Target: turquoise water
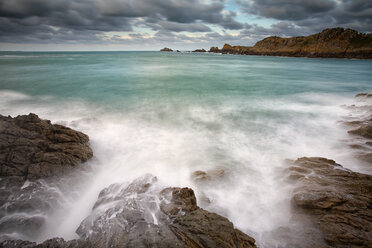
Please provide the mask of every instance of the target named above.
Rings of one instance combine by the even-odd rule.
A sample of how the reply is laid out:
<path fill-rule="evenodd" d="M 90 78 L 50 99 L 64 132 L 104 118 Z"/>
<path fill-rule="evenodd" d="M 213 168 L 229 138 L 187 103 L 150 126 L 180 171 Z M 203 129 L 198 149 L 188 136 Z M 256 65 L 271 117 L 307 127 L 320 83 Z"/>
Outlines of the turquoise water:
<path fill-rule="evenodd" d="M 74 193 L 78 199 L 66 194 L 66 199 L 75 199 L 67 203 L 69 207 L 49 216 L 46 231 L 27 239 L 40 241 L 49 237 L 60 236 L 69 239 L 76 237 L 74 231 L 83 218 L 87 216 L 101 189 L 115 182 L 128 182 L 146 173 L 155 174 L 165 186 L 188 186 L 194 189 L 202 207 L 226 216 L 239 228 L 253 236 L 261 247 L 284 247 L 286 242 L 271 234 L 280 226 L 293 227 L 289 205 L 291 185 L 284 183 L 283 176 L 286 166 L 285 159 L 294 159 L 304 156 L 322 156 L 334 159 L 349 169 L 370 173 L 370 169 L 356 160 L 344 141 L 348 139 L 346 127 L 340 122 L 352 114 L 344 105 L 358 104 L 353 97 L 358 92 L 372 92 L 372 60 L 319 59 L 177 53 L 143 52 L 70 52 L 42 53 L 0 52 L 0 113 L 4 115 L 26 114 L 33 112 L 44 118 L 81 130 L 89 135 L 95 156 L 86 166 L 94 168 L 84 189 Z M 221 169 L 225 171 L 224 176 L 208 184 L 196 183 L 192 177 L 192 171 L 201 170 L 212 172 Z"/>

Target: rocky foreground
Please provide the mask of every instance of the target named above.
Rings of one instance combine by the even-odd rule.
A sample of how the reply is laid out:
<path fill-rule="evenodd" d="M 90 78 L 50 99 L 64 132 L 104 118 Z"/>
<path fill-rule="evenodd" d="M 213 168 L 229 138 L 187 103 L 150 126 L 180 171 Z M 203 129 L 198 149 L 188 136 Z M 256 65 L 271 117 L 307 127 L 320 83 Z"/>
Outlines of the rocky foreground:
<path fill-rule="evenodd" d="M 193 190 L 188 188 L 168 188 L 162 189 L 156 186 L 157 178 L 149 175 L 137 179 L 129 185 L 114 184 L 101 191 L 91 213 L 80 225 L 76 232 L 81 238 L 67 242 L 60 238 L 51 239 L 40 244 L 12 238 L 13 233 L 21 231 L 25 238 L 33 237 L 39 232 L 45 223 L 45 213 L 52 212 L 54 208 L 58 208 L 58 194 L 57 190 L 48 191 L 44 182 L 36 179 L 52 179 L 71 171 L 76 166 L 92 157 L 93 153 L 88 143 L 89 137 L 82 133 L 41 119 L 35 114 L 13 117 L 0 116 L 0 147 L 1 151 L 0 178 L 0 233 L 0 247 L 92 247 L 96 248 L 113 247 L 229 247 L 255 247 L 255 240 L 242 232 L 234 228 L 233 224 L 226 218 L 199 208 Z"/>
<path fill-rule="evenodd" d="M 82 162 L 86 161 L 94 155 L 88 143 L 89 137 L 82 133 L 57 124 L 53 124 L 49 121 L 40 119 L 36 114 L 30 114 L 13 118 L 9 116 L 7 117 L 0 115 L 0 177 L 15 177 L 23 181 L 61 175 L 69 171 L 74 167 Z"/>
<path fill-rule="evenodd" d="M 283 38 L 274 36 L 266 38 L 256 43 L 253 47 L 243 46 L 232 46 L 226 43 L 221 50 L 217 47 L 211 47 L 208 52 L 228 54 L 253 55 L 281 56 L 298 57 L 303 57 L 338 58 L 349 58 L 372 59 L 372 34 L 359 33 L 353 29 L 334 28 L 326 29 L 319 33 L 308 36 L 302 37 Z"/>
<path fill-rule="evenodd" d="M 56 237 L 39 244 L 25 240 L 38 234 L 45 223 L 44 213 L 49 213 L 58 207 L 58 195 L 55 190 L 50 193 L 41 179 L 53 179 L 70 171 L 92 156 L 88 136 L 80 132 L 42 120 L 33 114 L 16 118 L 0 116 L 0 145 L 1 153 L 0 167 L 0 247 L 17 247 L 38 248 L 55 247 L 67 248 L 90 247 L 97 248 L 116 247 L 255 247 L 255 240 L 239 230 L 226 218 L 198 207 L 194 191 L 189 188 L 163 188 L 158 184 L 156 176 L 146 175 L 135 180 L 129 184 L 113 184 L 101 191 L 90 213 L 80 224 L 76 231 L 78 239 L 67 241 Z M 290 162 L 284 175 L 294 187 L 292 198 L 293 218 L 309 222 L 311 228 L 284 234 L 290 236 L 306 237 L 312 242 L 297 241 L 290 247 L 372 247 L 372 176 L 354 172 L 343 167 L 332 160 L 314 157 L 310 158 L 304 157 Z M 352 128 L 349 132 L 352 137 L 356 137 L 367 146 L 371 143 L 372 133 L 370 111 L 371 106 L 363 105 L 363 119 L 349 121 Z M 197 171 L 193 174 L 196 181 L 215 180 L 224 175 L 223 169 L 209 172 Z M 357 99 L 363 100 L 370 99 L 372 95 L 365 93 L 357 95 Z M 13 238 L 12 233 L 23 231 L 24 240 Z"/>
<path fill-rule="evenodd" d="M 334 161 L 323 158 L 308 158 L 304 157 L 294 161 L 289 169 L 289 178 L 297 184 L 293 197 L 294 211 L 299 214 L 310 216 L 315 226 L 322 232 L 324 240 L 329 247 L 372 247 L 372 176 L 354 172 L 346 169 Z"/>

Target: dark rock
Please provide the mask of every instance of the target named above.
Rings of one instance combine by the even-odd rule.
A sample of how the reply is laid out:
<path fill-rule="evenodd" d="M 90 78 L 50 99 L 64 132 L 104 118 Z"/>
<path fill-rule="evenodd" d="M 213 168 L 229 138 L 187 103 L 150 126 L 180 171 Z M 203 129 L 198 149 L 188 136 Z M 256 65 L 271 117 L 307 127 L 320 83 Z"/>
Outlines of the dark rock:
<path fill-rule="evenodd" d="M 70 170 L 70 169 L 92 157 L 93 153 L 88 143 L 89 137 L 82 133 L 57 124 L 53 124 L 49 121 L 40 119 L 37 115 L 33 114 L 18 116 L 14 118 L 0 115 L 0 148 L 1 152 L 0 159 L 0 177 L 18 176 L 24 180 L 31 179 L 37 179 L 56 175 L 60 175 Z"/>
<path fill-rule="evenodd" d="M 0 247 L 5 248 L 93 248 L 98 247 L 93 244 L 89 243 L 88 241 L 78 240 L 65 241 L 64 239 L 60 238 L 55 238 L 47 240 L 46 241 L 40 244 L 36 244 L 35 242 L 24 241 L 20 240 L 8 240 L 1 242 L 0 243 Z"/>
<path fill-rule="evenodd" d="M 355 96 L 357 98 L 371 98 L 372 96 L 372 94 L 366 93 L 360 93 Z"/>
<path fill-rule="evenodd" d="M 162 52 L 173 52 L 173 50 L 169 48 L 166 47 L 160 50 Z"/>
<path fill-rule="evenodd" d="M 372 139 L 372 122 L 367 122 L 369 123 L 362 124 L 359 128 L 352 130 L 348 131 L 348 133 L 361 136 L 370 139 Z"/>
<path fill-rule="evenodd" d="M 207 51 L 204 49 L 197 49 L 193 51 L 192 52 L 206 53 L 205 52 Z"/>
<path fill-rule="evenodd" d="M 217 168 L 207 171 L 208 172 L 197 170 L 199 171 L 194 171 L 191 176 L 192 176 L 192 179 L 197 182 L 208 181 L 218 179 L 224 176 L 225 176 L 226 173 L 225 168 Z"/>
<path fill-rule="evenodd" d="M 365 104 L 361 106 L 347 106 L 350 112 L 348 119 L 350 120 L 343 122 L 354 129 L 347 131 L 350 135 L 349 146 L 354 149 L 354 156 L 362 162 L 366 162 L 368 167 L 368 165 L 372 164 L 372 148 L 369 144 L 372 137 L 372 113 L 371 98 L 372 94 L 366 93 L 360 93 L 355 96 L 359 102 Z"/>
<path fill-rule="evenodd" d="M 297 183 L 292 200 L 293 202 L 295 211 L 311 217 L 314 221 L 315 225 L 321 230 L 328 245 L 335 247 L 372 247 L 372 176 L 354 172 L 346 169 L 334 161 L 323 158 L 307 158 L 306 157 L 295 160 L 290 168 L 289 177 Z"/>
<path fill-rule="evenodd" d="M 256 43 L 253 47 L 243 46 L 232 46 L 226 43 L 220 51 L 217 47 L 211 47 L 210 52 L 229 54 L 254 55 L 277 56 L 302 57 L 338 58 L 347 58 L 372 59 L 372 34 L 359 33 L 355 30 L 340 28 L 330 28 L 324 30 L 319 33 L 303 37 L 299 37 L 283 38 L 275 36 L 268 37 Z"/>
<path fill-rule="evenodd" d="M 155 177 L 149 175 L 136 180 L 127 187 L 118 184 L 112 185 L 101 192 L 92 214 L 83 221 L 77 231 L 80 236 L 99 247 L 255 247 L 253 239 L 240 231 L 234 228 L 233 224 L 226 218 L 204 210 L 198 207 L 193 190 L 188 188 L 168 188 L 161 190 L 157 189 Z"/>

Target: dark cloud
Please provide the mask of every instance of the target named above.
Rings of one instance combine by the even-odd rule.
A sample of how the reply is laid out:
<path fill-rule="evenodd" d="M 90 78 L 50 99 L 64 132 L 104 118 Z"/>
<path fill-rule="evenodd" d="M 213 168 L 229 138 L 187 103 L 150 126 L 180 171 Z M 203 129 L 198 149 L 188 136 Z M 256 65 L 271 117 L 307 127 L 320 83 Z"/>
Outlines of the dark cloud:
<path fill-rule="evenodd" d="M 300 20 L 308 18 L 315 14 L 317 14 L 329 11 L 335 7 L 336 3 L 332 0 L 255 0 L 251 1 L 237 0 L 237 2 L 241 4 L 246 12 L 257 15 L 281 20 Z"/>
<path fill-rule="evenodd" d="M 122 31 L 132 31 L 135 25 L 140 25 L 151 28 L 156 31 L 162 30 L 176 32 L 209 32 L 212 30 L 205 24 L 212 24 L 219 25 L 226 29 L 239 29 L 243 25 L 234 20 L 235 12 L 224 13 L 224 9 L 223 0 L 206 1 L 202 0 L 94 0 L 0 0 L 0 41 L 9 40 L 14 37 L 13 42 L 19 42 L 19 38 L 33 40 L 39 38 L 45 39 L 52 36 L 69 31 L 75 33 L 75 31 L 97 35 L 97 32 Z M 21 37 L 23 33 L 24 36 L 34 36 L 32 37 Z"/>
<path fill-rule="evenodd" d="M 246 13 L 273 19 L 284 21 L 290 21 L 295 25 L 311 32 L 317 32 L 325 28 L 340 26 L 347 28 L 352 28 L 362 32 L 372 32 L 372 0 L 285 0 L 236 0 L 237 3 L 241 5 Z M 292 30 L 296 30 L 294 26 Z"/>

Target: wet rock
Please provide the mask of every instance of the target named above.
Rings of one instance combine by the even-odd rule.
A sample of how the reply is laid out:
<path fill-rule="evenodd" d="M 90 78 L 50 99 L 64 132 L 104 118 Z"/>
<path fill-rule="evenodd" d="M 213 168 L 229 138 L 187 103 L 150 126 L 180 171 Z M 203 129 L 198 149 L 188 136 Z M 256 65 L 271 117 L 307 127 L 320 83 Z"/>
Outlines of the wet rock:
<path fill-rule="evenodd" d="M 372 122 L 370 121 L 366 122 L 368 123 L 362 124 L 359 128 L 352 130 L 348 131 L 348 133 L 361 136 L 368 139 L 372 139 Z"/>
<path fill-rule="evenodd" d="M 234 228 L 233 224 L 227 219 L 219 215 L 204 210 L 198 207 L 193 190 L 189 188 L 171 188 L 159 189 L 156 183 L 157 179 L 149 174 L 136 180 L 128 186 L 118 184 L 112 185 L 101 192 L 92 212 L 81 224 L 77 231 L 80 236 L 99 247 L 255 247 L 254 239 Z"/>
<path fill-rule="evenodd" d="M 0 115 L 0 177 L 18 176 L 24 180 L 31 179 L 37 179 L 57 175 L 61 175 L 82 162 L 86 161 L 92 157 L 93 153 L 88 143 L 89 137 L 82 133 L 57 124 L 53 124 L 49 121 L 40 119 L 37 115 L 33 114 L 14 117 L 7 117 Z"/>
<path fill-rule="evenodd" d="M 349 106 L 350 113 L 349 120 L 344 123 L 351 127 L 352 125 L 353 129 L 348 131 L 349 135 L 350 134 L 349 147 L 353 148 L 355 156 L 362 162 L 364 162 L 368 165 L 372 164 L 372 148 L 369 144 L 372 137 L 372 104 L 371 99 L 372 94 L 366 93 L 360 93 L 355 96 L 358 102 L 362 103 L 362 106 Z"/>
<path fill-rule="evenodd" d="M 226 173 L 226 169 L 224 168 L 215 168 L 217 169 L 208 170 L 207 172 L 205 171 L 198 170 L 193 172 L 191 175 L 192 179 L 197 182 L 201 182 L 213 180 L 223 177 Z"/>
<path fill-rule="evenodd" d="M 346 169 L 334 161 L 323 158 L 308 158 L 304 157 L 296 160 L 291 164 L 289 177 L 297 183 L 292 199 L 295 211 L 299 214 L 303 214 L 312 218 L 315 224 L 323 233 L 324 239 L 329 246 L 336 247 L 372 247 L 372 176 L 354 172 Z"/>
<path fill-rule="evenodd" d="M 0 247 L 5 248 L 93 248 L 97 247 L 95 245 L 88 242 L 89 241 L 77 240 L 65 241 L 64 239 L 60 238 L 54 238 L 46 241 L 40 244 L 33 242 L 18 240 L 5 240 L 7 241 L 0 242 Z"/>
<path fill-rule="evenodd" d="M 366 93 L 360 93 L 355 96 L 357 98 L 372 98 L 372 94 Z"/>

